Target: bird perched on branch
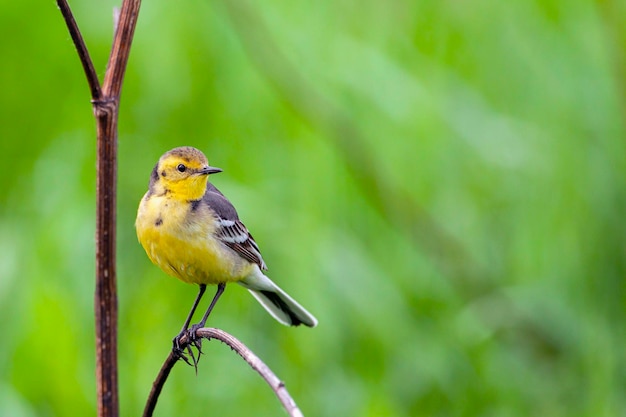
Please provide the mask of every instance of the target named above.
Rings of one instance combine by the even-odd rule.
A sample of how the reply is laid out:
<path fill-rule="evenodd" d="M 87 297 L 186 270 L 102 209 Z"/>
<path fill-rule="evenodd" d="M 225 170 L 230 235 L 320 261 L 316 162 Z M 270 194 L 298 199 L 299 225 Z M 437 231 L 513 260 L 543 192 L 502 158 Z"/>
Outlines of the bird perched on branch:
<path fill-rule="evenodd" d="M 252 236 L 239 218 L 234 206 L 217 188 L 208 181 L 209 175 L 219 173 L 221 169 L 210 166 L 204 154 L 199 150 L 192 147 L 178 147 L 163 154 L 152 171 L 148 190 L 140 203 L 135 226 L 139 240 L 151 261 L 168 274 L 185 282 L 199 285 L 199 292 L 180 333 L 173 340 L 174 350 L 182 356 L 179 342 L 181 337 L 187 333 L 190 340 L 195 340 L 195 331 L 203 326 L 227 283 L 235 282 L 248 289 L 267 311 L 282 324 L 296 326 L 303 324 L 310 327 L 317 326 L 317 319 L 274 283 L 263 273 L 267 268 L 257 245 Z M 218 285 L 216 294 L 200 322 L 188 328 L 192 318 L 208 284 Z"/>

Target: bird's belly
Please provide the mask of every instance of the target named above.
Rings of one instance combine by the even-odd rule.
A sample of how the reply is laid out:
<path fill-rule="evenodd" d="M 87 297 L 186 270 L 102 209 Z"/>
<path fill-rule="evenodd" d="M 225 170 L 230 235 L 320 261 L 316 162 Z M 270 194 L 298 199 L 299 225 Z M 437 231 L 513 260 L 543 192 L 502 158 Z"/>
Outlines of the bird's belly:
<path fill-rule="evenodd" d="M 187 230 L 183 239 L 177 235 L 159 228 L 149 228 L 141 233 L 140 240 L 149 258 L 166 273 L 188 283 L 205 284 L 214 284 L 241 280 L 251 272 L 252 264 L 247 262 L 212 236 L 208 230 Z"/>

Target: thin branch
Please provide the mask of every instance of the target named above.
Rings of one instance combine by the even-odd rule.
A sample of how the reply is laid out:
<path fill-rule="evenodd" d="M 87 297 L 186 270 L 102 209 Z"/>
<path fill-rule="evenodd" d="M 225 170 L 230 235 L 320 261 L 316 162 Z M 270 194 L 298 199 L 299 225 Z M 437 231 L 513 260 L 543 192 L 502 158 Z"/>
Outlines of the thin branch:
<path fill-rule="evenodd" d="M 80 31 L 74 18 L 71 10 L 66 0 L 57 0 L 57 4 L 63 16 L 75 46 L 85 73 L 91 92 L 92 100 L 99 100 L 102 96 L 101 88 L 95 69 Z"/>
<path fill-rule="evenodd" d="M 112 48 L 105 75 L 102 88 L 105 96 L 119 99 L 120 94 L 135 29 L 138 15 L 141 3 L 141 0 L 124 0 L 119 15 Z"/>
<path fill-rule="evenodd" d="M 281 402 L 290 417 L 303 417 L 301 412 L 287 390 L 284 384 L 271 370 L 267 365 L 246 346 L 240 341 L 230 334 L 222 330 L 214 328 L 202 328 L 197 330 L 196 336 L 209 340 L 216 339 L 227 345 L 244 359 L 249 364 L 251 368 L 258 372 L 272 389 Z M 171 370 L 178 360 L 178 359 L 171 351 L 154 382 L 144 410 L 143 417 L 151 417 L 157 402 L 159 396 Z M 180 339 L 181 349 L 185 350 L 189 343 L 186 335 Z"/>
<path fill-rule="evenodd" d="M 117 121 L 118 115 L 117 100 L 103 99 L 92 102 L 97 120 L 97 170 L 96 193 L 97 197 L 96 212 L 96 278 L 95 301 L 96 343 L 96 368 L 98 399 L 98 416 L 103 417 L 117 417 L 119 413 L 117 350 L 117 314 L 118 310 L 116 280 L 116 196 L 117 174 Z"/>

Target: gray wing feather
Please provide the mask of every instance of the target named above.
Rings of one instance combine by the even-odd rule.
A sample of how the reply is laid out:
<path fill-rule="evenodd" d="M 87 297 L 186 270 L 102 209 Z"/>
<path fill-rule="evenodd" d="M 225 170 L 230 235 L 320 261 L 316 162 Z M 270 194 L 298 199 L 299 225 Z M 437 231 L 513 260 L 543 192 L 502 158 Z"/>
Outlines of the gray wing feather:
<path fill-rule="evenodd" d="M 216 215 L 219 227 L 215 234 L 217 238 L 243 258 L 258 265 L 261 270 L 266 270 L 267 267 L 262 257 L 258 246 L 250 233 L 245 226 L 239 219 L 235 208 L 217 188 L 208 182 L 206 192 L 203 198 Z"/>

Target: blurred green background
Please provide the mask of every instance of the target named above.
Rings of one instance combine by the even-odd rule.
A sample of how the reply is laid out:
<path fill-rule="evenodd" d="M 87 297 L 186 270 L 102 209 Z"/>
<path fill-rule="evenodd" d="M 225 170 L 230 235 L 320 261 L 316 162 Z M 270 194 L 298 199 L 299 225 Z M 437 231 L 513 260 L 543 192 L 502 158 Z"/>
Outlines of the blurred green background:
<path fill-rule="evenodd" d="M 204 150 L 212 164 L 225 169 L 213 182 L 232 200 L 263 251 L 271 277 L 320 319 L 316 329 L 280 327 L 242 287 L 230 286 L 208 322 L 239 337 L 279 375 L 306 416 L 626 416 L 626 124 L 626 3 L 622 1 L 376 1 L 262 2 L 193 0 L 186 2 L 144 1 L 122 95 L 119 140 L 118 243 L 120 400 L 122 416 L 140 415 L 153 380 L 196 294 L 196 288 L 173 280 L 150 263 L 136 240 L 133 223 L 138 202 L 147 188 L 149 172 L 163 151 L 188 144 Z M 1 163 L 0 224 L 0 416 L 95 416 L 94 317 L 95 128 L 87 83 L 55 1 L 4 1 L 0 18 Z M 262 380 L 225 346 L 207 342 L 197 377 L 191 367 L 177 365 L 161 396 L 156 415 L 283 416 L 279 402 Z M 112 1 L 74 0 L 71 5 L 101 77 L 104 73 L 112 35 Z"/>

